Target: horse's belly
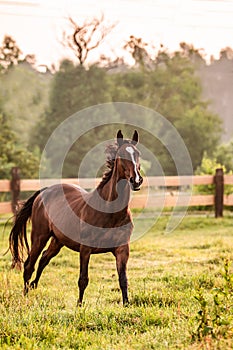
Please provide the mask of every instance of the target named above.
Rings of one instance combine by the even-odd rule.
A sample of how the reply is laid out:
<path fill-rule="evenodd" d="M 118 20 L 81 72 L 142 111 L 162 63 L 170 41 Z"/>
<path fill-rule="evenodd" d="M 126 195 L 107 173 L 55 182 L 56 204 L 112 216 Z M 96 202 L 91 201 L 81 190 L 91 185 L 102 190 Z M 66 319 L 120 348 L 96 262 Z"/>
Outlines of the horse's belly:
<path fill-rule="evenodd" d="M 54 227 L 53 228 L 52 230 L 55 236 L 63 245 L 72 250 L 78 252 L 80 251 L 80 243 L 78 241 L 74 240 L 66 235 L 62 233 Z"/>

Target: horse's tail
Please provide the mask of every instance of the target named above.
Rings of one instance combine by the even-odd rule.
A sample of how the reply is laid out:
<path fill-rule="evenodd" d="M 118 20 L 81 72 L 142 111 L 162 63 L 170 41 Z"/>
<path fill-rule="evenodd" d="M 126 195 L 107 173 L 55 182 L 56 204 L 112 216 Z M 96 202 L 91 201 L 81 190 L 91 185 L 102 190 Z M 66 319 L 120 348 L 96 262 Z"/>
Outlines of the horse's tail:
<path fill-rule="evenodd" d="M 28 243 L 26 230 L 27 226 L 27 223 L 31 216 L 32 212 L 32 207 L 35 199 L 45 188 L 36 192 L 24 203 L 22 207 L 16 215 L 14 224 L 11 230 L 9 238 L 9 248 L 11 252 L 12 256 L 12 269 L 16 266 L 21 269 L 21 264 L 23 261 L 24 251 L 26 250 L 27 254 L 29 254 L 29 247 Z"/>

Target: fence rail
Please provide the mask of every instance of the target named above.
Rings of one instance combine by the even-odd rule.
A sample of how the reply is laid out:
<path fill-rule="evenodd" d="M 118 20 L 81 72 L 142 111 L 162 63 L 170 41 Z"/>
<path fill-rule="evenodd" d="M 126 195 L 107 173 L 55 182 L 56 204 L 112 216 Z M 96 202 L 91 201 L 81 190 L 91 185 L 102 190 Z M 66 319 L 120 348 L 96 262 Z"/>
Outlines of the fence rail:
<path fill-rule="evenodd" d="M 193 176 L 185 176 L 149 177 L 145 178 L 142 186 L 142 190 L 133 195 L 130 205 L 131 208 L 156 207 L 190 206 L 215 206 L 215 216 L 219 217 L 223 216 L 223 206 L 233 206 L 233 194 L 228 195 L 224 195 L 224 185 L 233 185 L 233 175 L 224 175 L 222 169 L 216 169 L 215 175 Z M 12 212 L 15 213 L 18 202 L 20 199 L 20 193 L 27 191 L 37 191 L 45 184 L 47 186 L 56 183 L 64 183 L 80 185 L 82 187 L 86 189 L 93 189 L 100 182 L 101 178 L 85 178 L 75 179 L 71 178 L 67 179 L 48 179 L 41 181 L 38 179 L 29 180 L 19 179 L 19 173 L 18 168 L 12 168 L 12 180 L 0 180 L 0 192 L 11 192 L 11 202 L 0 202 L 0 214 L 4 214 Z M 189 186 L 198 185 L 215 185 L 215 193 L 211 195 L 196 195 L 188 196 L 185 192 L 181 195 L 176 189 L 185 185 Z M 156 191 L 156 188 L 163 188 L 162 195 L 160 191 Z M 150 193 L 148 195 L 148 189 L 150 189 Z"/>

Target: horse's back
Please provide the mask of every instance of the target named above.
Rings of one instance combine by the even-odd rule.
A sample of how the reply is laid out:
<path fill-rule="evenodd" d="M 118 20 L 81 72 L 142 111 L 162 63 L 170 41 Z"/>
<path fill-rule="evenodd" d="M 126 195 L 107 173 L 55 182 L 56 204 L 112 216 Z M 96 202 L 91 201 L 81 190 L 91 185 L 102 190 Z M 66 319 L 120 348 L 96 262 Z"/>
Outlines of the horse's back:
<path fill-rule="evenodd" d="M 49 210 L 50 212 L 50 208 L 57 208 L 60 212 L 62 208 L 61 205 L 65 205 L 65 206 L 69 205 L 70 207 L 79 205 L 82 206 L 85 202 L 84 198 L 88 193 L 83 189 L 80 186 L 67 184 L 56 184 L 49 187 L 42 191 L 35 201 L 33 206 L 33 210 L 37 210 L 37 208 L 43 209 L 44 207 L 48 214 Z"/>

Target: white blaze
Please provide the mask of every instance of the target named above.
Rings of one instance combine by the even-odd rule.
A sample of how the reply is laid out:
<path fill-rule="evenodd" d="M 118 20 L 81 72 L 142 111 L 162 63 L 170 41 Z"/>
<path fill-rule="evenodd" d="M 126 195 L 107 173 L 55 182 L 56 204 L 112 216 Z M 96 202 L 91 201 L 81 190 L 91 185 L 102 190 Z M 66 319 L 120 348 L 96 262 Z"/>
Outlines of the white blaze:
<path fill-rule="evenodd" d="M 140 181 L 137 169 L 137 165 L 134 157 L 134 149 L 132 147 L 128 146 L 127 148 L 126 146 L 126 151 L 131 155 L 131 159 L 134 166 L 135 176 L 135 182 L 138 183 L 139 183 L 139 179 Z"/>

